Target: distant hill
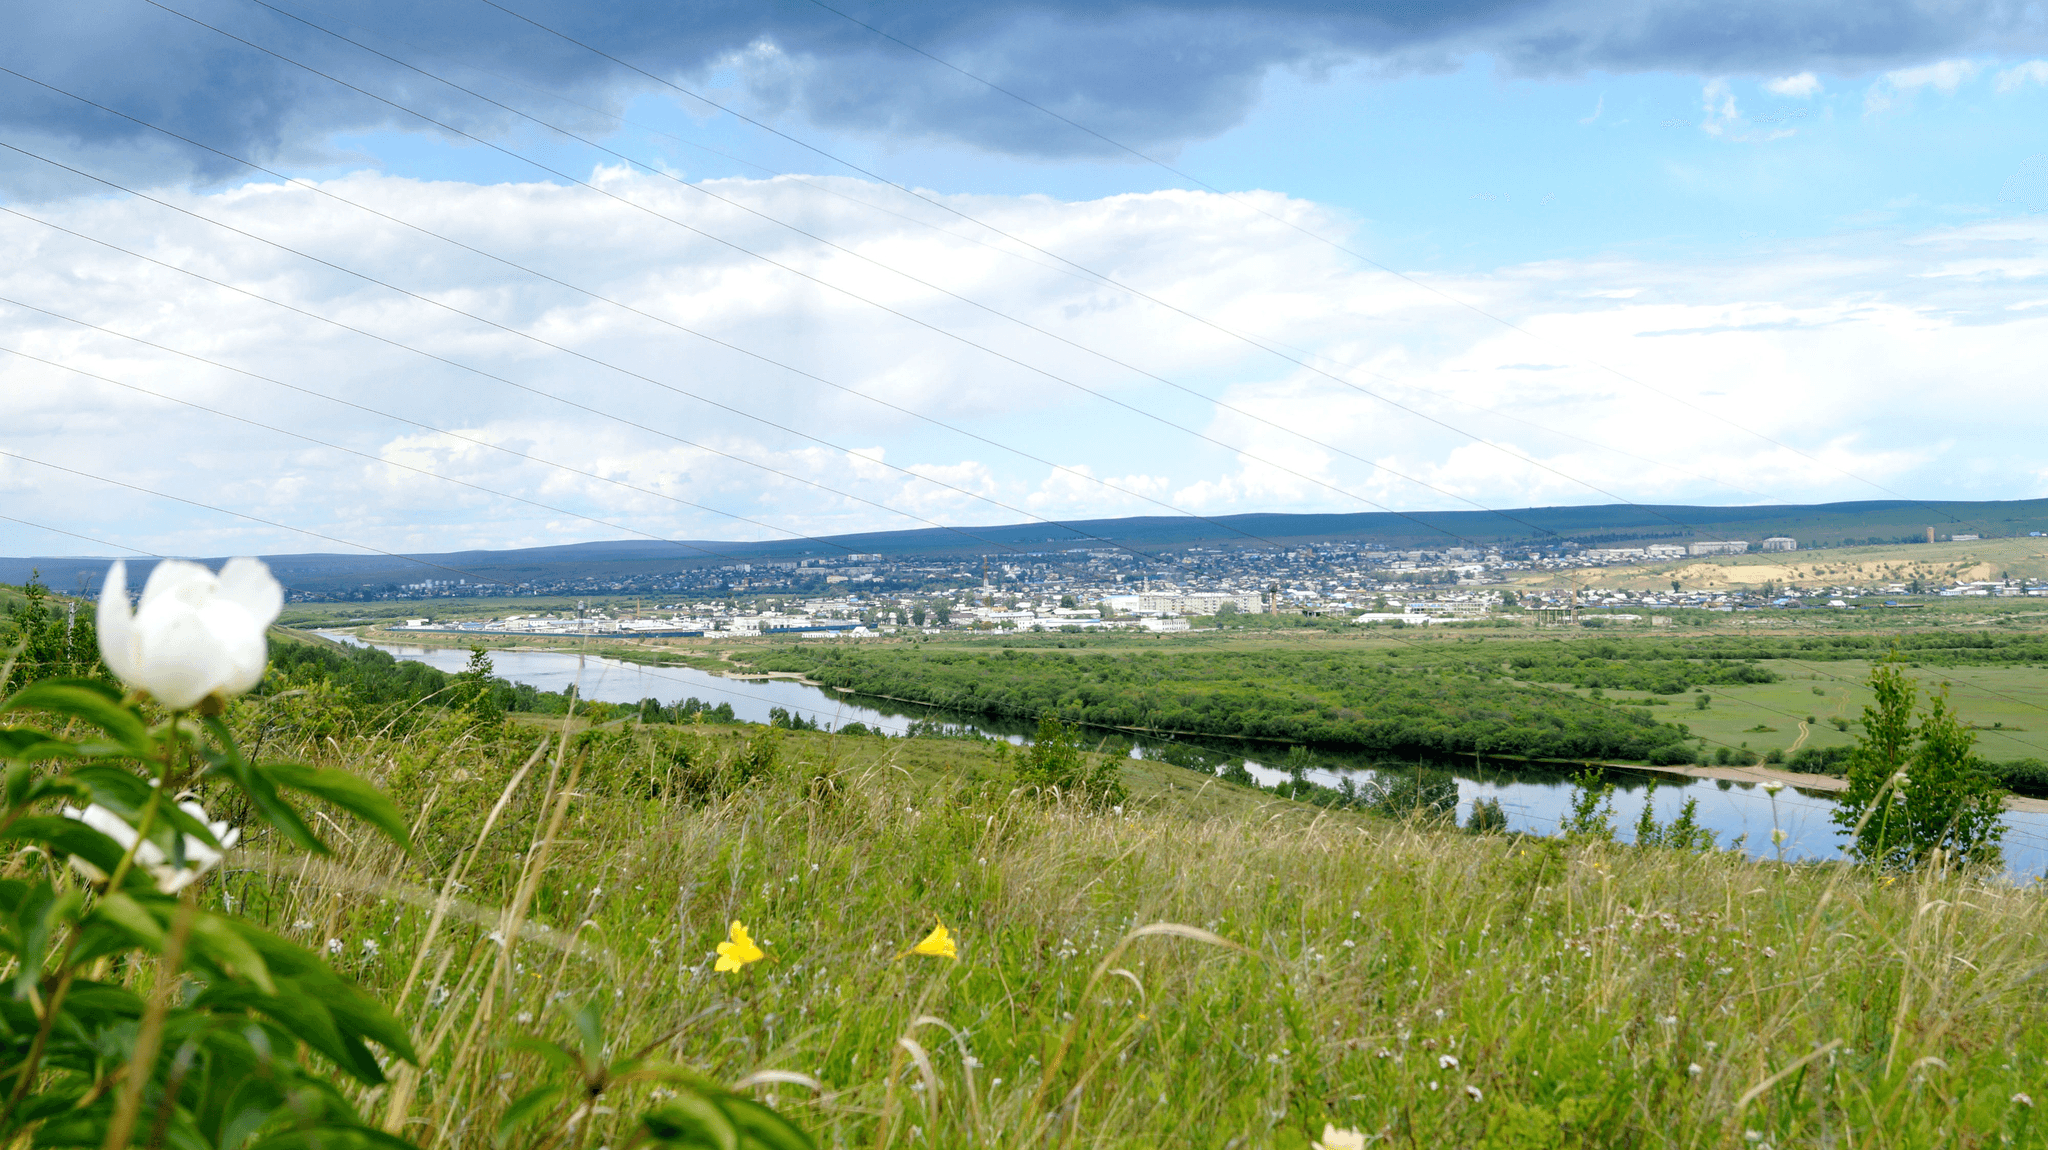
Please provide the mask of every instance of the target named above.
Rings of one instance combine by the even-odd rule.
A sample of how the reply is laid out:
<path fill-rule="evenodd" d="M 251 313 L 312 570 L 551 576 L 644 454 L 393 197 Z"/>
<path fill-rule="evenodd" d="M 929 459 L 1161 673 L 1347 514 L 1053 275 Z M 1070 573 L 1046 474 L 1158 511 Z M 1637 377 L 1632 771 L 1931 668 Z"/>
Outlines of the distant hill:
<path fill-rule="evenodd" d="M 1016 552 L 1122 547 L 1143 551 L 1176 550 L 1192 546 L 1262 548 L 1342 542 L 1375 542 L 1406 548 L 1501 544 L 1610 546 L 1655 540 L 1796 538 L 1802 548 L 1922 538 L 1929 527 L 1939 535 L 1976 534 L 1989 538 L 2048 531 L 2048 500 L 1941 502 L 1884 500 L 1824 504 L 1727 507 L 1631 504 L 1476 511 L 1336 514 L 1245 514 L 1206 519 L 1162 516 L 860 533 L 813 539 L 757 542 L 623 540 L 506 550 L 478 550 L 410 555 L 290 554 L 264 557 L 286 585 L 307 591 L 456 577 L 450 570 L 511 582 L 630 576 L 680 568 L 878 553 L 888 559 L 997 558 Z M 0 557 L 0 582 L 20 584 L 36 569 L 46 584 L 68 591 L 98 584 L 111 560 L 105 557 Z M 140 579 L 154 561 L 130 559 L 131 579 Z"/>

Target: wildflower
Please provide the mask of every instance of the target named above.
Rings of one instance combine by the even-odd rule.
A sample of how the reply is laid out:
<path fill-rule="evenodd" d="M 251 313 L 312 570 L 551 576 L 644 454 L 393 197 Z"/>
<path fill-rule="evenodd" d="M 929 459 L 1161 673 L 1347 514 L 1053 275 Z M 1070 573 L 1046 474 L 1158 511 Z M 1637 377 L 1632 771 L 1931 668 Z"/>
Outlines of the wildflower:
<path fill-rule="evenodd" d="M 326 942 L 327 950 L 329 954 L 338 956 L 344 952 L 345 945 L 341 939 L 329 937 Z"/>
<path fill-rule="evenodd" d="M 205 809 L 196 802 L 188 800 L 178 804 L 180 810 L 207 827 L 222 849 L 210 847 L 191 834 L 182 835 L 183 865 L 174 865 L 157 844 L 146 840 L 136 845 L 137 833 L 119 814 L 93 803 L 83 810 L 66 806 L 61 809 L 65 817 L 83 823 L 117 842 L 125 849 L 135 847 L 134 863 L 148 869 L 161 893 L 174 894 L 196 881 L 223 859 L 222 851 L 238 842 L 239 830 L 230 828 L 225 821 L 208 822 Z M 104 883 L 110 876 L 86 860 L 74 855 L 69 858 L 72 866 L 91 881 Z"/>
<path fill-rule="evenodd" d="M 729 939 L 716 945 L 718 957 L 713 970 L 719 972 L 738 971 L 746 965 L 763 959 L 766 955 L 753 941 L 744 925 L 739 920 L 732 920 L 729 929 Z"/>
<path fill-rule="evenodd" d="M 1474 1103 L 1483 1101 L 1483 1095 L 1481 1090 L 1477 1086 L 1468 1084 L 1464 1088 L 1466 1093 Z"/>
<path fill-rule="evenodd" d="M 2034 1105 L 2033 1099 L 2027 1094 L 2023 1092 L 2019 1092 L 2014 1094 L 2011 1098 L 2012 1103 L 2030 1108 Z"/>
<path fill-rule="evenodd" d="M 167 708 L 183 711 L 210 699 L 217 703 L 249 691 L 260 681 L 268 661 L 267 630 L 281 609 L 284 592 L 267 567 L 254 558 L 231 559 L 217 575 L 198 564 L 177 560 L 161 560 L 151 572 L 137 608 L 131 613 L 126 586 L 125 561 L 116 561 L 109 570 L 99 604 L 97 620 L 101 652 L 108 667 L 130 689 L 147 694 Z"/>
<path fill-rule="evenodd" d="M 1774 845 L 1782 845 L 1789 837 L 1786 831 L 1781 828 L 1774 828 L 1771 833 L 1771 839 Z"/>
<path fill-rule="evenodd" d="M 915 954 L 933 957 L 957 958 L 956 945 L 948 929 L 941 920 L 935 920 L 938 924 L 922 941 L 898 955 L 899 959 L 911 954 Z"/>
<path fill-rule="evenodd" d="M 1313 1150 L 1364 1150 L 1367 1144 L 1366 1134 L 1356 1129 L 1339 1129 L 1327 1123 L 1320 1139 L 1311 1143 Z"/>
<path fill-rule="evenodd" d="M 1455 1056 L 1448 1054 L 1439 1055 L 1439 1068 L 1445 1070 L 1458 1068 L 1460 1062 Z"/>
<path fill-rule="evenodd" d="M 1775 780 L 1771 780 L 1763 783 L 1761 787 L 1766 793 L 1773 796 L 1783 790 L 1785 786 L 1785 783 Z"/>
<path fill-rule="evenodd" d="M 1703 1067 L 1697 1063 L 1689 1063 L 1687 1070 L 1688 1076 L 1697 1077 L 1703 1074 Z"/>

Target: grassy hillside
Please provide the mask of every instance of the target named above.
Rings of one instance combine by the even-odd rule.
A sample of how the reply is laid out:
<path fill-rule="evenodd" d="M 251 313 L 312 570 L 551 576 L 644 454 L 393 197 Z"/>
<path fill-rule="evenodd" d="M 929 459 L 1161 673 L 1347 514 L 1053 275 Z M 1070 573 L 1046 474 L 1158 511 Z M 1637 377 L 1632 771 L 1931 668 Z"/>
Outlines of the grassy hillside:
<path fill-rule="evenodd" d="M 1625 565 L 1580 569 L 1569 577 L 1579 582 L 1632 590 L 1663 590 L 1675 579 L 1688 590 L 1757 589 L 1768 583 L 1781 587 L 1814 587 L 1854 585 L 1877 589 L 1894 584 L 1909 585 L 1917 579 L 1938 590 L 1957 581 L 2048 578 L 2048 538 L 2021 537 L 1952 542 L 1847 546 L 1824 550 L 1694 558 L 1659 564 Z M 1520 580 L 1528 586 L 1546 585 L 1566 578 L 1546 571 Z"/>
<path fill-rule="evenodd" d="M 722 1082 L 745 1079 L 831 1146 L 1303 1146 L 1329 1122 L 1384 1135 L 1389 1145 L 1443 1147 L 2042 1144 L 2025 1092 L 2040 1095 L 2048 1048 L 2037 940 L 2048 923 L 2039 894 L 1969 877 L 1879 879 L 1839 868 L 1777 866 L 1724 855 L 1462 834 L 1314 810 L 1152 763 L 1126 766 L 1135 796 L 1123 810 L 1093 813 L 1015 793 L 1005 749 L 966 741 L 831 737 L 750 727 L 596 728 L 556 745 L 537 724 L 483 732 L 417 717 L 410 732 L 356 730 L 338 701 L 311 690 L 239 707 L 236 721 L 267 747 L 377 776 L 416 817 L 421 849 L 409 859 L 363 845 L 324 867 L 250 843 L 210 892 L 334 953 L 335 962 L 387 996 L 416 1031 L 428 1069 L 363 1102 L 423 1146 L 482 1145 L 511 1100 L 547 1072 L 512 1039 L 569 1037 L 566 1005 L 600 1002 L 612 1050 L 651 1049 Z M 651 1088 L 622 1085 L 574 1136 L 583 1146 L 615 1145 Z M 712 972 L 712 949 L 737 917 L 771 956 L 733 975 Z M 942 920 L 958 939 L 958 960 L 898 955 Z M 1143 931 L 1155 922 L 1197 927 L 1220 941 Z"/>

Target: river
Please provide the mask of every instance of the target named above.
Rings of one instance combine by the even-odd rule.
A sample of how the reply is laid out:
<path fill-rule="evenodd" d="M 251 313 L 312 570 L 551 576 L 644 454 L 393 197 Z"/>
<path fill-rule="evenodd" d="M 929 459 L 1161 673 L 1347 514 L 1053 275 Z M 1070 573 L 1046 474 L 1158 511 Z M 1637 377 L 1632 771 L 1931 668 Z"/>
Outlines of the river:
<path fill-rule="evenodd" d="M 580 682 L 581 697 L 612 703 L 635 703 L 650 697 L 669 704 L 694 696 L 714 705 L 728 703 L 739 720 L 766 724 L 770 709 L 779 707 L 834 729 L 856 721 L 900 736 L 917 720 L 933 720 L 1022 744 L 1034 726 L 844 694 L 788 679 L 738 680 L 687 667 L 651 667 L 613 659 L 554 651 L 494 650 L 491 657 L 497 676 L 545 691 L 562 691 Z M 1840 838 L 1830 818 L 1837 805 L 1823 792 L 1786 788 L 1773 797 L 1752 783 L 1667 776 L 1647 771 L 1613 771 L 1615 815 L 1622 841 L 1628 841 L 1644 802 L 1651 803 L 1659 822 L 1670 823 L 1687 799 L 1698 800 L 1697 817 L 1725 845 L 1741 835 L 1751 855 L 1773 855 L 1772 828 L 1786 831 L 1785 859 L 1840 857 Z M 1477 798 L 1499 800 L 1513 830 L 1552 834 L 1568 810 L 1570 781 L 1561 773 L 1500 764 L 1449 762 L 1430 766 L 1456 778 L 1461 823 Z M 2008 811 L 2004 844 L 2009 869 L 2020 879 L 2048 873 L 2048 813 Z M 1336 787 L 1347 777 L 1359 784 L 1418 767 L 1320 753 L 1308 779 Z M 340 642 L 370 646 L 453 673 L 463 671 L 469 656 L 465 648 L 365 642 L 348 632 L 322 631 L 322 635 Z M 1249 756 L 1245 766 L 1263 783 L 1281 782 L 1287 774 Z"/>

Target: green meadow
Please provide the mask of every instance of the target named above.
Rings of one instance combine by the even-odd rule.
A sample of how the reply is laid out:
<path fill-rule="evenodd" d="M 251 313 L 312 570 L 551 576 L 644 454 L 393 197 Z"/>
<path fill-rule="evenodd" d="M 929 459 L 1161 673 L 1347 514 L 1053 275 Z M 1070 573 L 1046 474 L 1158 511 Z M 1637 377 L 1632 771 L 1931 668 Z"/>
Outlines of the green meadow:
<path fill-rule="evenodd" d="M 420 723 L 407 733 L 362 726 L 318 691 L 238 706 L 237 723 L 278 750 L 361 771 L 382 783 L 416 823 L 411 858 L 362 840 L 330 863 L 310 863 L 258 838 L 209 891 L 315 948 L 392 1003 L 415 1033 L 422 1065 L 357 1098 L 362 1110 L 425 1147 L 485 1145 L 514 1099 L 551 1071 L 521 1040 L 572 1036 L 571 1009 L 596 1003 L 609 1050 L 646 1050 L 768 1100 L 829 1146 L 1305 1146 L 1331 1122 L 1404 1147 L 2043 1145 L 2032 1103 L 2048 1071 L 2038 940 L 2048 923 L 2039 894 L 1975 875 L 1890 876 L 1614 843 L 1485 835 L 1314 809 L 1152 762 L 1122 766 L 1132 796 L 1116 810 L 1019 791 L 1014 753 L 979 741 L 836 736 L 741 726 Z M 537 1126 L 591 1146 L 618 1144 L 654 1091 L 621 1086 L 572 1133 L 555 1112 Z M 713 971 L 713 950 L 741 920 L 768 956 L 731 974 Z M 954 959 L 902 954 L 940 922 L 958 942 Z"/>

